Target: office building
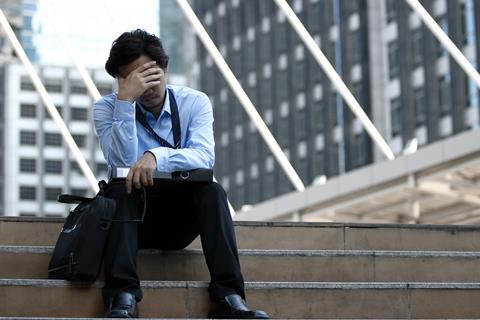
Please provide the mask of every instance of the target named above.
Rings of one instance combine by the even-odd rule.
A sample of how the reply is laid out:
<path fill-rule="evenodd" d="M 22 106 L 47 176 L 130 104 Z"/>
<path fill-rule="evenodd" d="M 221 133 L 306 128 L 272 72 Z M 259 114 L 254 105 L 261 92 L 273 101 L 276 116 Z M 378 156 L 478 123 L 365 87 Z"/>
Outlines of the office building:
<path fill-rule="evenodd" d="M 396 154 L 400 154 L 414 140 L 421 146 L 460 132 L 479 127 L 478 91 L 404 0 L 295 0 L 288 2 Z M 321 176 L 332 177 L 386 158 L 377 150 L 361 125 L 336 92 L 331 83 L 273 1 L 208 0 L 195 2 L 195 11 L 302 179 L 305 185 L 310 185 Z M 245 204 L 253 204 L 294 189 L 280 168 L 202 45 L 198 41 L 199 85 L 211 98 L 214 106 L 216 147 L 216 176 L 227 190 L 234 207 L 239 208 Z M 480 8 L 476 1 L 468 0 L 450 1 L 444 0 L 421 1 L 451 38 L 476 67 L 479 48 L 476 44 L 480 23 L 475 17 Z"/>
<path fill-rule="evenodd" d="M 82 195 L 91 194 L 90 185 L 81 172 L 72 154 L 66 145 L 56 125 L 48 113 L 29 78 L 23 65 L 16 63 L 9 63 L 2 68 L 2 81 L 5 85 L 1 87 L 1 119 L 4 127 L 3 134 L 3 160 L 0 167 L 0 182 L 3 208 L 0 215 L 17 216 L 63 216 L 67 211 L 67 206 L 56 202 L 59 193 L 70 193 Z M 76 70 L 68 67 L 40 67 L 37 71 L 78 146 L 98 179 L 106 179 L 106 165 L 96 137 L 91 115 L 93 102 Z M 111 93 L 114 88 L 114 81 L 101 69 L 90 72 L 101 94 Z"/>

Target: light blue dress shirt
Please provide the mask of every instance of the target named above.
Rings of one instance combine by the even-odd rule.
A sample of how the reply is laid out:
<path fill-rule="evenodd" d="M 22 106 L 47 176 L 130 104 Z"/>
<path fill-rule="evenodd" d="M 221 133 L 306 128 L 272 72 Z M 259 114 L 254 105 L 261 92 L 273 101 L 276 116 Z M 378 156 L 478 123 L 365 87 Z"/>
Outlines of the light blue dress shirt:
<path fill-rule="evenodd" d="M 146 151 L 150 151 L 155 155 L 157 163 L 157 170 L 163 172 L 170 172 L 203 168 L 213 169 L 214 161 L 213 113 L 211 104 L 206 94 L 187 87 L 167 85 L 173 92 L 178 107 L 181 131 L 180 149 L 173 149 L 161 146 L 135 118 L 135 103 L 117 99 L 117 92 L 104 96 L 94 105 L 93 114 L 95 126 L 102 150 L 108 166 L 108 176 L 111 177 L 112 167 L 132 166 L 135 162 L 141 158 Z M 174 144 L 169 95 L 168 90 L 160 116 L 156 119 L 151 112 L 147 112 L 140 106 L 141 110 L 145 115 L 148 122 L 155 132 L 172 145 Z"/>

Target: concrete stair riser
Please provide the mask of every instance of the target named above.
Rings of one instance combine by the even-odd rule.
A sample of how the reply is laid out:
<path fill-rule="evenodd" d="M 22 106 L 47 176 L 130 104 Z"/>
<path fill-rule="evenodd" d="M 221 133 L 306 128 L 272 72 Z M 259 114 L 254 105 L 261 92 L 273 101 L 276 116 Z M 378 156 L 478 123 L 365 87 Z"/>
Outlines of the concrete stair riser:
<path fill-rule="evenodd" d="M 250 281 L 275 281 L 296 282 L 319 281 L 362 282 L 480 282 L 480 253 L 472 252 L 399 252 L 377 251 L 284 251 L 240 250 L 240 257 L 244 278 Z M 138 269 L 140 278 L 146 280 L 185 280 L 192 281 L 197 280 L 208 281 L 209 276 L 205 261 L 201 250 L 168 251 L 148 250 L 139 250 Z M 0 246 L 0 278 L 21 279 L 46 279 L 48 265 L 53 247 L 12 247 Z"/>
<path fill-rule="evenodd" d="M 307 283 L 285 284 L 279 283 L 247 284 L 247 296 L 252 307 L 265 309 L 275 318 L 373 318 L 377 319 L 420 318 L 468 318 L 477 317 L 480 313 L 480 285 L 450 285 L 400 284 L 336 284 Z M 43 280 L 35 284 L 27 283 L 20 285 L 4 283 L 0 285 L 0 298 L 3 302 L 0 306 L 0 316 L 91 317 L 101 316 L 104 311 L 101 303 L 99 286 L 78 288 L 63 284 L 56 284 Z M 141 317 L 189 317 L 205 317 L 210 305 L 205 282 L 172 282 L 168 283 L 142 282 L 145 296 L 140 305 Z"/>
<path fill-rule="evenodd" d="M 293 223 L 257 222 L 235 222 L 235 228 L 239 249 L 327 250 L 401 250 L 424 251 L 436 250 L 443 251 L 480 251 L 480 227 L 448 226 L 386 225 L 375 225 L 314 223 L 310 224 L 304 223 L 297 224 Z M 7 218 L 0 218 L 0 244 L 7 245 L 54 245 L 62 226 L 62 219 L 31 219 Z M 201 248 L 199 239 L 196 239 L 189 248 Z"/>

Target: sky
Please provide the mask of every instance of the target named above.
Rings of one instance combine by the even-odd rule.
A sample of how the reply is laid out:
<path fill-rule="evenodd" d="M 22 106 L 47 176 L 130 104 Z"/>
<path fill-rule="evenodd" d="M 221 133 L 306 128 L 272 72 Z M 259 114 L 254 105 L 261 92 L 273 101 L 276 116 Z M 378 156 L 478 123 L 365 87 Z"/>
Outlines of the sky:
<path fill-rule="evenodd" d="M 39 9 L 33 20 L 34 29 L 38 32 L 34 39 L 42 65 L 72 65 L 71 60 L 53 26 L 52 22 L 44 12 L 48 12 L 61 32 L 67 37 L 76 54 L 87 68 L 103 68 L 112 42 L 124 31 L 141 28 L 158 35 L 159 31 L 159 0 L 43 0 L 39 0 Z"/>

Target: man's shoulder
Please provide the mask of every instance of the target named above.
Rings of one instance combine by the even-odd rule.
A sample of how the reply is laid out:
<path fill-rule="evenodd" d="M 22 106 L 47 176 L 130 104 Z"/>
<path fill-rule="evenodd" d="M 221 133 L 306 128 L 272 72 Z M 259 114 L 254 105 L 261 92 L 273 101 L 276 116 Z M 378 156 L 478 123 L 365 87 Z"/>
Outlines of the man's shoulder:
<path fill-rule="evenodd" d="M 173 91 L 176 98 L 199 98 L 197 97 L 204 98 L 208 98 L 208 96 L 203 92 L 186 86 L 172 85 L 168 85 L 168 88 L 172 90 Z"/>
<path fill-rule="evenodd" d="M 105 106 L 113 106 L 115 103 L 116 98 L 117 94 L 115 91 L 114 93 L 108 94 L 104 96 L 102 96 L 99 100 L 95 102 L 94 107 L 95 108 Z"/>

